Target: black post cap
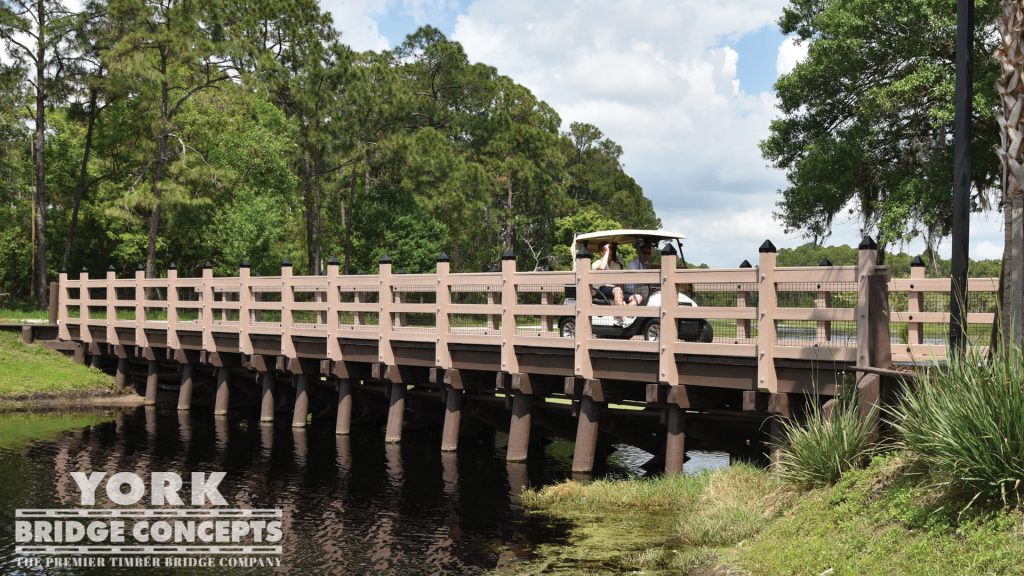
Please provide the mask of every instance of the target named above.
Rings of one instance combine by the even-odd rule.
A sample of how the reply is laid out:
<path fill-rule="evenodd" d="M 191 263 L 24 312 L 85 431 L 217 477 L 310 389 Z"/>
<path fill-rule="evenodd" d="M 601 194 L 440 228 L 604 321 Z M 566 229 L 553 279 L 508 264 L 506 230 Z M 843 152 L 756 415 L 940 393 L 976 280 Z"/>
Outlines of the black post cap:
<path fill-rule="evenodd" d="M 927 266 L 919 254 L 918 256 L 917 256 L 913 259 L 911 263 L 911 267 L 923 267 Z"/>
<path fill-rule="evenodd" d="M 60 269 L 60 273 L 67 273 L 67 267 L 62 265 Z"/>
<path fill-rule="evenodd" d="M 204 263 L 203 268 L 204 269 L 212 269 L 213 267 L 212 263 L 208 260 Z"/>
<path fill-rule="evenodd" d="M 379 264 L 390 264 L 393 262 L 388 254 L 384 254 L 379 260 Z"/>
<path fill-rule="evenodd" d="M 86 266 L 82 266 L 81 270 L 79 271 L 82 273 L 88 273 L 88 270 Z"/>
<path fill-rule="evenodd" d="M 114 266 L 112 265 L 114 264 L 110 264 L 107 269 L 108 272 L 112 272 L 116 271 Z"/>
<path fill-rule="evenodd" d="M 339 259 L 335 256 L 333 256 L 328 260 L 328 265 L 339 265 L 340 263 Z"/>
<path fill-rule="evenodd" d="M 176 270 L 177 268 L 175 263 L 173 262 L 172 261 L 168 267 L 168 270 Z"/>
<path fill-rule="evenodd" d="M 575 256 L 577 259 L 590 258 L 591 254 L 586 245 L 583 245 L 576 254 Z"/>
<path fill-rule="evenodd" d="M 136 271 L 144 271 L 144 267 L 142 264 L 138 264 L 136 268 Z"/>
<path fill-rule="evenodd" d="M 677 256 L 677 252 L 674 246 L 670 244 L 668 244 L 662 248 L 661 253 L 662 256 Z"/>
<path fill-rule="evenodd" d="M 833 266 L 833 264 L 828 258 L 824 258 L 819 262 L 819 266 Z"/>
<path fill-rule="evenodd" d="M 286 258 L 282 261 L 281 266 L 284 267 L 292 267 L 293 263 L 287 258 Z"/>
<path fill-rule="evenodd" d="M 450 258 L 449 257 L 445 252 L 441 252 L 438 257 L 437 256 L 436 262 L 440 263 L 443 262 L 450 262 Z"/>
<path fill-rule="evenodd" d="M 774 244 L 768 239 L 766 239 L 763 244 L 759 248 L 759 253 L 776 253 L 777 250 Z"/>
<path fill-rule="evenodd" d="M 397 272 L 397 274 L 401 275 L 402 274 L 407 274 L 408 272 L 406 268 L 400 268 Z"/>
<path fill-rule="evenodd" d="M 503 261 L 508 260 L 515 260 L 515 255 L 513 250 L 511 247 L 503 253 L 501 258 Z"/>
<path fill-rule="evenodd" d="M 751 263 L 747 260 L 745 259 L 740 263 L 739 268 L 752 268 L 752 267 Z"/>
<path fill-rule="evenodd" d="M 252 266 L 251 265 L 248 259 L 245 259 L 240 262 L 239 267 L 239 268 L 244 269 L 250 268 Z"/>
<path fill-rule="evenodd" d="M 857 249 L 864 250 L 873 250 L 877 249 L 877 245 L 875 241 L 869 236 L 864 236 Z"/>

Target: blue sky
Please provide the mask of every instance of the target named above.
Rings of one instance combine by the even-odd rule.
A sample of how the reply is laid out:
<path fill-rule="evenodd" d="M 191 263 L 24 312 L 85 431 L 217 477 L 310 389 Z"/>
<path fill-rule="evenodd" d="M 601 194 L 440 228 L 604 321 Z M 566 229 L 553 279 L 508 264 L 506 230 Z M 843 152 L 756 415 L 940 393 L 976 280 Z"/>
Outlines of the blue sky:
<path fill-rule="evenodd" d="M 393 48 L 420 25 L 430 23 L 463 45 L 470 59 L 492 65 L 553 106 L 566 126 L 575 121 L 592 123 L 624 148 L 623 164 L 652 200 L 665 229 L 686 233 L 688 256 L 714 266 L 731 266 L 757 256 L 757 247 L 767 238 L 780 247 L 792 247 L 807 241 L 798 234 L 785 232 L 772 217 L 779 189 L 785 186 L 785 175 L 765 164 L 757 143 L 768 135 L 769 122 L 778 115 L 772 87 L 778 75 L 791 69 L 807 52 L 782 36 L 775 24 L 787 0 L 574 0 L 322 0 L 348 44 L 359 50 Z M 972 258 L 993 258 L 1001 255 L 1002 237 L 998 216 L 972 218 Z M 860 232 L 858 222 L 839 216 L 829 243 L 858 244 Z M 904 249 L 919 253 L 924 244 L 916 241 Z"/>

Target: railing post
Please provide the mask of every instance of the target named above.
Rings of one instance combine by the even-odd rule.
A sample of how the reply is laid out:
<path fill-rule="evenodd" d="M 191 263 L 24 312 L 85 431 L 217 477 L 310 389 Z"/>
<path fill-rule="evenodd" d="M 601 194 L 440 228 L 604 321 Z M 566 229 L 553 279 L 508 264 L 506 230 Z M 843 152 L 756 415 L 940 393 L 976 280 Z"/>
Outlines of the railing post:
<path fill-rule="evenodd" d="M 87 268 L 83 266 L 80 273 L 80 304 L 79 308 L 80 314 L 80 340 L 84 343 L 91 343 L 92 339 L 89 324 L 91 318 L 90 309 L 90 291 L 88 286 L 89 276 Z"/>
<path fill-rule="evenodd" d="M 136 346 L 142 349 L 149 347 L 148 339 L 145 332 L 144 324 L 146 320 L 146 316 L 145 299 L 146 295 L 144 286 L 145 274 L 144 268 L 140 265 L 135 272 L 135 296 L 134 294 L 135 302 Z"/>
<path fill-rule="evenodd" d="M 436 311 L 435 324 L 436 328 L 435 351 L 435 362 L 437 367 L 446 370 L 451 368 L 451 357 L 448 345 L 448 340 L 450 329 L 450 319 L 448 313 L 448 308 L 450 304 L 450 260 L 447 254 L 441 253 L 437 259 L 436 270 L 437 283 L 436 292 Z M 453 390 L 447 391 L 450 395 Z"/>
<path fill-rule="evenodd" d="M 339 310 L 340 306 L 339 281 L 340 262 L 335 256 L 328 261 L 327 272 L 327 314 L 326 321 L 328 336 L 327 348 L 328 359 L 338 363 L 342 360 L 340 345 L 338 338 L 339 330 Z"/>
<path fill-rule="evenodd" d="M 674 386 L 679 384 L 678 368 L 676 364 L 675 353 L 675 344 L 678 338 L 677 311 L 679 307 L 678 300 L 677 267 L 677 252 L 671 245 L 667 245 L 661 252 L 660 278 L 661 286 L 660 334 L 659 349 L 659 382 Z"/>
<path fill-rule="evenodd" d="M 592 300 L 590 289 L 591 254 L 585 245 L 575 254 L 576 308 L 576 324 L 574 333 L 575 339 L 574 345 L 575 355 L 575 374 L 576 378 L 593 379 L 593 369 L 589 351 L 589 347 L 592 336 L 591 316 Z"/>
<path fill-rule="evenodd" d="M 49 289 L 48 324 L 57 324 L 59 303 L 62 300 L 61 295 L 59 282 L 50 282 Z"/>
<path fill-rule="evenodd" d="M 251 316 L 250 303 L 252 295 L 249 282 L 251 271 L 249 261 L 245 260 L 240 263 L 239 270 L 239 347 L 240 353 L 250 356 L 253 354 L 253 349 L 250 336 L 250 325 L 252 320 Z"/>
<path fill-rule="evenodd" d="M 777 306 L 777 300 L 775 280 L 775 271 L 777 259 L 776 247 L 772 244 L 770 240 L 766 240 L 759 248 L 758 285 L 758 327 L 757 350 L 758 382 L 757 386 L 760 391 L 774 394 L 778 391 L 777 376 L 774 361 L 774 350 L 776 343 L 775 313 Z"/>
<path fill-rule="evenodd" d="M 66 269 L 62 268 L 59 275 L 58 285 L 59 287 L 59 299 L 57 307 L 57 313 L 58 335 L 60 340 L 70 340 L 70 333 L 67 325 L 68 319 L 67 307 L 68 293 L 68 275 Z M 81 295 L 81 289 L 78 294 Z"/>
<path fill-rule="evenodd" d="M 177 334 L 178 316 L 177 304 L 178 302 L 177 281 L 178 275 L 175 263 L 171 263 L 167 271 L 166 284 L 166 295 L 165 302 L 166 306 L 167 324 L 166 334 L 168 350 L 178 350 L 180 346 Z"/>
<path fill-rule="evenodd" d="M 291 335 L 292 331 L 293 321 L 292 307 L 294 299 L 293 286 L 293 267 L 290 260 L 286 259 L 282 262 L 281 269 L 281 290 L 280 294 L 281 306 L 281 354 L 285 357 L 290 359 L 297 357 Z"/>
<path fill-rule="evenodd" d="M 114 284 L 116 277 L 116 273 L 112 264 L 107 268 L 106 279 L 106 339 L 109 346 L 115 346 L 120 344 L 115 327 L 116 318 L 116 291 Z"/>
<path fill-rule="evenodd" d="M 513 252 L 510 248 L 502 256 L 501 268 L 502 282 L 502 309 L 501 332 L 502 337 L 501 352 L 501 370 L 509 374 L 519 374 L 519 369 L 518 359 L 515 352 L 514 341 L 517 332 L 515 314 L 515 308 L 517 304 L 516 279 L 516 260 Z"/>
<path fill-rule="evenodd" d="M 877 246 L 871 237 L 864 237 L 858 248 L 858 264 L 857 269 L 858 287 L 857 324 L 857 364 L 861 366 L 868 366 L 870 361 L 869 356 L 872 343 L 868 320 L 869 312 L 869 277 L 875 273 L 877 258 Z"/>
<path fill-rule="evenodd" d="M 392 317 L 393 302 L 392 281 L 392 262 L 389 256 L 385 255 L 380 260 L 378 273 L 380 286 L 378 298 L 379 306 L 379 343 L 378 348 L 379 362 L 387 366 L 394 366 L 394 355 L 391 346 L 391 338 L 393 330 Z"/>
<path fill-rule="evenodd" d="M 752 334 L 750 319 L 740 319 L 736 321 L 737 328 L 736 337 L 736 341 L 739 342 L 749 339 Z M 747 308 L 751 306 L 752 300 L 751 295 L 749 291 L 739 290 L 737 293 L 737 302 L 736 304 L 738 308 Z M 744 269 L 750 269 L 752 266 L 747 259 L 740 263 L 739 268 Z"/>
<path fill-rule="evenodd" d="M 214 311 L 213 306 L 214 301 L 213 282 L 213 264 L 207 260 L 203 266 L 201 296 L 202 306 L 200 320 L 202 331 L 203 349 L 207 351 L 215 351 L 212 332 Z"/>
<path fill-rule="evenodd" d="M 908 351 L 912 356 L 914 347 L 923 343 L 922 336 L 922 326 L 921 322 L 915 320 L 915 316 L 922 312 L 922 305 L 923 293 L 917 289 L 917 285 L 911 281 L 907 294 L 908 300 Z M 911 263 L 910 277 L 912 281 L 917 280 L 924 279 L 926 274 L 925 264 L 920 256 L 916 256 Z"/>

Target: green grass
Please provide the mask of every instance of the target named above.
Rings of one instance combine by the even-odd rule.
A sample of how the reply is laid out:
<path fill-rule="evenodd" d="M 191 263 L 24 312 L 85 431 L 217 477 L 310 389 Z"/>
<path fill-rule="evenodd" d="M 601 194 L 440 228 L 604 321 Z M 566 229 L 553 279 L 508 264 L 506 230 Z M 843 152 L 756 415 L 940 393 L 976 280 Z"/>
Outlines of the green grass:
<path fill-rule="evenodd" d="M 25 345 L 18 334 L 0 332 L 0 400 L 13 400 L 48 397 L 70 397 L 97 392 L 110 392 L 113 388 L 113 378 L 96 369 L 87 368 L 73 362 L 62 355 L 38 345 Z"/>
<path fill-rule="evenodd" d="M 507 574 L 741 574 L 773 575 L 818 574 L 890 574 L 903 575 L 1020 574 L 1024 553 L 1020 511 L 1008 509 L 976 509 L 961 517 L 949 503 L 935 497 L 930 478 L 911 466 L 904 454 L 876 457 L 866 469 L 847 471 L 836 485 L 802 492 L 763 470 L 743 465 L 693 476 L 561 484 L 525 493 L 523 500 L 531 514 L 573 525 L 567 542 L 540 545 L 536 559 L 499 570 Z"/>
<path fill-rule="evenodd" d="M 12 309 L 0 308 L 0 323 L 23 323 L 27 321 L 48 321 L 48 310 L 18 309 Z"/>

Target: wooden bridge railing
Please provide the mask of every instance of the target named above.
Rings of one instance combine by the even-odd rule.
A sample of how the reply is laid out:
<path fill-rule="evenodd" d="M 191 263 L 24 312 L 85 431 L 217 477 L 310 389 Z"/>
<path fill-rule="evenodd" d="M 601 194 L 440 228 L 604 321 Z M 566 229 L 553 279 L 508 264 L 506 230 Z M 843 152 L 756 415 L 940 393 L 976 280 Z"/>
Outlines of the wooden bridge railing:
<path fill-rule="evenodd" d="M 500 273 L 450 273 L 448 258 L 442 255 L 433 274 L 396 274 L 385 257 L 375 275 L 340 275 L 337 261 L 330 262 L 325 276 L 295 276 L 286 261 L 280 276 L 253 276 L 244 263 L 236 277 L 216 277 L 208 264 L 200 277 L 182 278 L 172 266 L 164 278 L 148 279 L 138 270 L 133 278 L 119 279 L 111 269 L 104 278 L 91 279 L 84 270 L 75 281 L 60 274 L 59 325 L 61 339 L 156 348 L 234 349 L 245 354 L 274 354 L 290 358 L 302 356 L 305 342 L 326 339 L 326 357 L 341 360 L 341 339 L 377 341 L 380 364 L 393 365 L 395 342 L 433 343 L 438 368 L 451 368 L 451 345 L 480 345 L 499 347 L 502 372 L 519 373 L 517 347 L 573 350 L 577 377 L 592 378 L 594 358 L 609 353 L 646 353 L 658 356 L 658 382 L 679 384 L 679 358 L 696 355 L 757 359 L 759 390 L 776 392 L 776 360 L 804 360 L 865 364 L 868 348 L 886 347 L 894 360 L 921 362 L 944 358 L 948 317 L 949 279 L 925 279 L 923 267 L 914 266 L 911 278 L 887 281 L 891 342 L 870 342 L 879 333 L 868 326 L 870 303 L 869 277 L 887 277 L 888 269 L 876 266 L 874 244 L 862 245 L 859 266 L 777 267 L 774 245 L 763 244 L 757 268 L 746 264 L 734 269 L 678 269 L 675 253 L 662 254 L 660 268 L 640 271 L 591 271 L 589 254 L 580 254 L 575 272 L 518 272 L 511 254 L 503 259 Z M 996 279 L 971 279 L 968 323 L 972 326 L 971 343 L 984 348 L 988 340 L 981 335 L 992 322 Z M 604 306 L 595 304 L 590 293 L 603 285 L 640 285 L 665 294 L 660 306 Z M 616 317 L 660 322 L 660 340 L 595 338 L 591 324 Z M 714 330 L 713 341 L 695 341 L 677 332 L 679 320 L 705 320 Z M 574 337 L 560 337 L 558 325 L 568 319 L 575 320 Z M 680 305 L 675 294 L 686 293 L 698 306 Z M 576 301 L 566 300 L 567 287 L 575 288 Z"/>

